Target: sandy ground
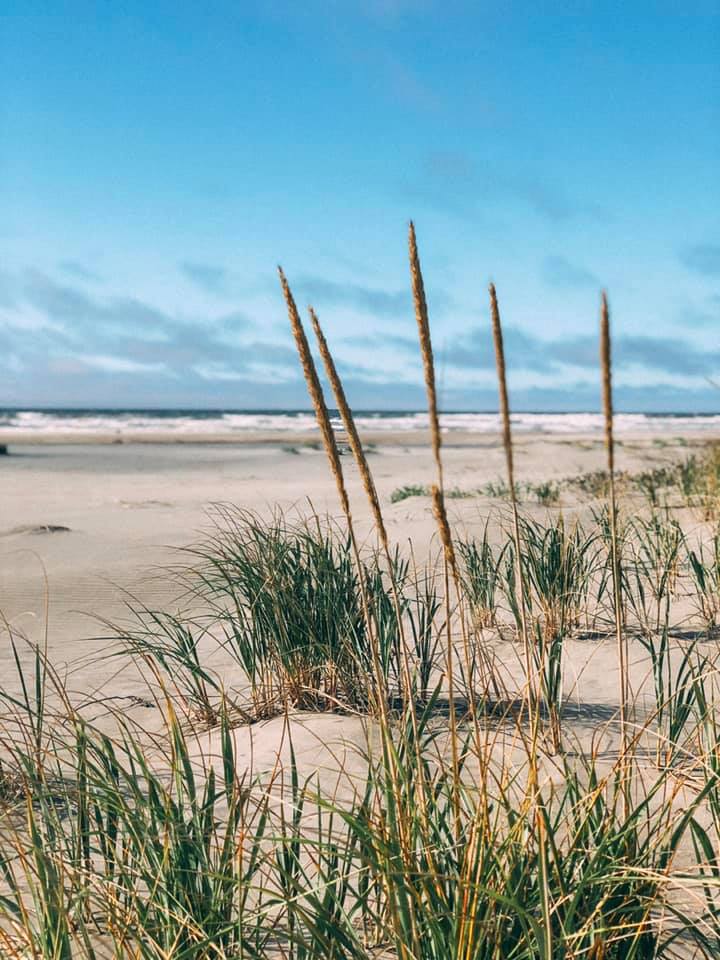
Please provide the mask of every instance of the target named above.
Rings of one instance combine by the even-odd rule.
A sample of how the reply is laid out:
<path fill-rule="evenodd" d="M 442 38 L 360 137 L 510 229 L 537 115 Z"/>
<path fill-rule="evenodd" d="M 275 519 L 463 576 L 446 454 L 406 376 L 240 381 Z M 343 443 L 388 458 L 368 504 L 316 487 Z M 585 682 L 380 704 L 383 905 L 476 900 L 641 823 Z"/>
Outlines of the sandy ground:
<path fill-rule="evenodd" d="M 120 609 L 121 589 L 133 591 L 149 604 L 168 601 L 169 583 L 156 575 L 160 566 L 178 561 L 176 549 L 191 543 L 209 526 L 213 503 L 232 503 L 244 508 L 268 512 L 276 505 L 287 511 L 310 512 L 310 500 L 317 512 L 338 514 L 337 497 L 323 452 L 307 445 L 312 438 L 290 436 L 271 442 L 176 444 L 147 443 L 15 444 L 0 462 L 0 608 L 8 619 L 36 638 L 44 630 L 45 579 L 49 598 L 49 639 L 51 652 L 69 661 L 90 650 L 88 639 L 93 633 L 92 617 L 111 617 Z M 390 504 L 391 491 L 406 484 L 429 484 L 435 479 L 429 448 L 414 435 L 377 438 L 370 460 L 389 529 L 398 543 L 411 539 L 419 556 L 426 552 L 435 532 L 428 498 L 417 497 Z M 515 442 L 518 480 L 536 482 L 601 469 L 605 460 L 601 442 L 596 437 L 524 437 Z M 504 458 L 498 440 L 453 434 L 444 447 L 446 485 L 469 491 L 504 477 Z M 689 449 L 674 437 L 658 438 L 624 438 L 617 457 L 619 469 L 637 470 L 676 459 Z M 474 497 L 450 502 L 451 512 L 460 526 L 475 529 L 499 501 Z M 343 458 L 354 514 L 361 530 L 370 533 L 369 513 L 352 458 Z"/>
<path fill-rule="evenodd" d="M 7 456 L 0 456 L 0 609 L 7 629 L 0 629 L 0 686 L 17 690 L 17 675 L 7 628 L 35 643 L 46 641 L 49 655 L 73 699 L 100 728 L 116 729 L 117 712 L 149 738 L 163 727 L 163 716 L 138 666 L 115 654 L 119 645 L 104 622 L 124 617 L 128 593 L 151 607 L 170 611 L 180 607 L 179 585 L 166 569 L 188 560 L 181 550 L 211 529 L 215 504 L 226 503 L 267 514 L 278 508 L 292 514 L 339 513 L 334 482 L 314 436 L 259 437 L 240 443 L 217 437 L 218 442 L 116 442 L 101 436 L 91 442 L 39 443 L 15 435 Z M 238 769 L 268 779 L 288 763 L 291 740 L 301 779 L 313 777 L 325 794 L 348 799 L 365 779 L 365 751 L 374 743 L 373 723 L 362 717 L 336 713 L 296 713 L 233 729 Z M 615 642 L 610 634 L 602 640 L 588 635 L 564 643 L 565 700 L 563 726 L 579 755 L 594 751 L 600 765 L 610 769 L 618 754 L 618 674 Z M 437 551 L 436 530 L 428 496 L 415 496 L 392 504 L 391 492 L 405 485 L 428 485 L 435 479 L 431 455 L 424 435 L 370 436 L 370 460 L 391 538 L 421 560 Z M 605 468 L 605 451 L 598 437 L 524 435 L 516 440 L 516 469 L 520 483 L 558 480 Z M 446 488 L 473 491 L 504 477 L 504 455 L 499 440 L 486 436 L 452 434 L 444 446 Z M 623 435 L 617 451 L 617 469 L 634 472 L 674 462 L 708 442 L 708 436 L 693 438 Z M 489 516 L 499 536 L 508 509 L 503 500 L 477 495 L 447 501 L 453 526 L 459 535 L 481 534 Z M 560 504 L 548 509 L 528 500 L 522 510 L 538 518 L 563 514 L 585 517 L 602 504 L 563 486 Z M 630 644 L 632 685 L 640 715 L 653 704 L 647 656 L 636 641 Z M 491 646 L 510 689 L 523 687 L 520 645 L 492 635 Z M 198 768 L 221 767 L 219 731 L 188 726 Z M 342 459 L 358 531 L 372 543 L 370 515 L 351 456 Z M 494 749 L 507 761 L 518 750 L 513 724 L 499 725 Z M 542 781 L 560 783 L 566 774 L 545 754 L 541 763 Z M 652 744 L 638 753 L 643 778 L 657 776 Z M 686 531 L 702 525 L 685 510 L 676 512 Z M 20 655 L 27 668 L 31 662 L 31 648 L 20 641 Z M 688 845 L 677 857 L 680 866 L 694 862 Z M 168 758 L 159 751 L 153 762 L 166 771 Z M 228 686 L 242 685 L 239 677 L 227 673 Z"/>
<path fill-rule="evenodd" d="M 307 514 L 311 503 L 317 511 L 338 514 L 337 497 L 323 452 L 309 445 L 313 438 L 292 436 L 241 443 L 154 443 L 12 444 L 9 455 L 0 458 L 0 610 L 11 625 L 35 642 L 47 637 L 50 659 L 68 679 L 68 687 L 89 699 L 111 697 L 144 724 L 151 708 L 135 701 L 148 693 L 139 675 L 118 659 L 104 656 L 115 649 L 102 622 L 124 616 L 124 590 L 155 608 L 173 608 L 179 587 L 162 569 L 183 560 L 177 549 L 192 543 L 210 527 L 213 504 L 224 502 L 267 513 L 276 507 Z M 428 497 L 415 497 L 391 504 L 391 492 L 402 485 L 432 483 L 435 474 L 425 437 L 383 435 L 368 439 L 374 446 L 370 459 L 391 536 L 402 545 L 410 539 L 419 558 L 435 548 L 435 528 Z M 576 701 L 575 722 L 591 727 L 612 713 L 616 699 L 615 650 L 609 643 L 568 642 L 566 675 Z M 574 475 L 603 468 L 605 451 L 597 437 L 519 436 L 516 447 L 518 480 L 534 482 Z M 495 438 L 452 434 L 444 448 L 447 487 L 473 490 L 504 475 L 503 449 Z M 636 471 L 687 455 L 692 444 L 675 437 L 623 437 L 617 456 L 619 469 Z M 456 530 L 481 532 L 489 513 L 502 513 L 502 501 L 478 496 L 448 501 Z M 343 459 L 359 531 L 371 537 L 369 513 L 352 458 Z M 312 730 L 305 745 L 311 755 L 319 742 L 354 723 L 330 716 L 308 722 Z M 0 674 L 6 683 L 16 673 L 6 634 L 0 643 Z M 572 493 L 564 493 L 559 509 L 572 510 L 579 505 Z M 511 673 L 516 673 L 517 650 L 503 657 Z M 278 731 L 264 735 L 269 757 Z M 529 510 L 542 517 L 547 509 L 532 505 Z M 263 739 L 261 727 L 252 736 Z"/>

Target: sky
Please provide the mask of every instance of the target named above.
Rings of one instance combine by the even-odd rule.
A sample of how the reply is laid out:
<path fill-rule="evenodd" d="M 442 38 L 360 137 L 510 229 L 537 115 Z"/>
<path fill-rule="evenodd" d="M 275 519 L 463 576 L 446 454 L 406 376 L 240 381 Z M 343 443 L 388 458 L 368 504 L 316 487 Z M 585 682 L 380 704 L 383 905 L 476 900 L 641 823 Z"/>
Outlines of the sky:
<path fill-rule="evenodd" d="M 598 404 L 597 336 L 600 290 L 606 287 L 611 305 L 617 406 L 622 410 L 720 411 L 720 0 L 514 2 L 510 0 L 214 0 L 203 3 L 127 0 L 117 3 L 3 0 L 0 20 L 0 406 L 271 408 L 308 407 L 275 269 L 282 264 L 301 309 L 315 306 L 356 409 L 420 409 L 425 401 L 407 266 L 407 222 L 416 223 L 444 409 L 490 410 L 498 408 L 486 285 L 496 283 L 504 326 L 513 407 L 526 410 L 593 410 Z"/>

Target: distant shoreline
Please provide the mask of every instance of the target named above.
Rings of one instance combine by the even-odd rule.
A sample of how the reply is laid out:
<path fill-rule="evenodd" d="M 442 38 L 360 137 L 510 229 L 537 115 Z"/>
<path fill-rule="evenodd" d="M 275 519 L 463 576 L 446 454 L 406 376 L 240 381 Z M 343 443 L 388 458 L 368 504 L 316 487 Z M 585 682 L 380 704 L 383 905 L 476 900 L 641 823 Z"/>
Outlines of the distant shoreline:
<path fill-rule="evenodd" d="M 219 432 L 131 431 L 120 433 L 104 431 L 82 433 L 55 431 L 46 433 L 11 429 L 0 429 L 0 444 L 6 445 L 12 452 L 12 447 L 49 446 L 153 446 L 229 446 L 250 447 L 254 446 L 283 447 L 312 450 L 320 448 L 320 435 L 314 431 L 274 431 Z M 665 432 L 638 429 L 619 432 L 618 444 L 637 442 L 673 446 L 695 446 L 720 439 L 720 424 L 715 429 Z M 360 430 L 363 443 L 368 446 L 387 447 L 423 447 L 429 445 L 429 432 L 425 429 L 396 431 L 386 430 L 378 431 Z M 538 441 L 552 439 L 560 443 L 603 446 L 603 437 L 596 432 L 559 433 L 548 430 L 518 430 L 514 441 L 521 446 Z M 500 432 L 451 430 L 443 433 L 443 445 L 449 448 L 458 447 L 489 448 L 501 443 Z"/>
<path fill-rule="evenodd" d="M 308 411 L 277 411 L 123 410 L 0 410 L 0 442 L 11 444 L 47 443 L 97 443 L 308 444 L 320 439 L 314 415 Z M 614 419 L 617 436 L 645 435 L 660 438 L 675 436 L 720 436 L 720 414 L 671 414 L 618 413 Z M 416 445 L 426 442 L 429 426 L 426 413 L 356 410 L 355 419 L 359 431 L 368 443 Z M 548 413 L 515 411 L 511 416 L 515 437 L 540 436 L 603 438 L 604 433 L 603 416 L 598 412 L 576 413 Z M 448 443 L 467 445 L 498 437 L 501 431 L 498 414 L 444 411 L 440 416 L 441 427 Z M 335 427 L 342 432 L 342 423 L 334 416 Z"/>

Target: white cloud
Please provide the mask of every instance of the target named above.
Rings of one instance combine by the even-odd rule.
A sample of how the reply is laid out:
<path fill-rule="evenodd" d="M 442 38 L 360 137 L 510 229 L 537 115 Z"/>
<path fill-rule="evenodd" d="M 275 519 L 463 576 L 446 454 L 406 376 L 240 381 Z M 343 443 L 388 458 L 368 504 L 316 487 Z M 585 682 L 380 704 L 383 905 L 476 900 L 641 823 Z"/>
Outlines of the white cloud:
<path fill-rule="evenodd" d="M 49 331 L 67 335 L 64 325 L 56 321 L 42 312 L 31 307 L 20 309 L 8 310 L 0 315 L 0 326 L 22 332 Z"/>
<path fill-rule="evenodd" d="M 202 379 L 214 381 L 238 381 L 246 378 L 245 374 L 217 363 L 196 364 L 193 369 Z"/>
<path fill-rule="evenodd" d="M 135 373 L 139 374 L 154 373 L 167 374 L 167 368 L 164 363 L 147 363 L 135 361 L 128 358 L 108 355 L 88 355 L 76 358 L 85 366 L 111 373 Z"/>
<path fill-rule="evenodd" d="M 252 382 L 264 384 L 275 384 L 292 383 L 298 379 L 296 370 L 291 368 L 274 366 L 270 364 L 259 362 L 253 362 L 249 366 L 247 379 Z"/>

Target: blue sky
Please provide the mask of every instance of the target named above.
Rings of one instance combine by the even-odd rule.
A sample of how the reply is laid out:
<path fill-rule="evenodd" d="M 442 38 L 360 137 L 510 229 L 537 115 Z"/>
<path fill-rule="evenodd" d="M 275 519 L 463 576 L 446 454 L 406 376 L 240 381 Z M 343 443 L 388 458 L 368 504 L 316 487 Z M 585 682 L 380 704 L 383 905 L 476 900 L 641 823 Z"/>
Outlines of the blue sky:
<path fill-rule="evenodd" d="M 316 306 L 356 407 L 418 407 L 423 399 L 408 281 L 405 232 L 411 216 L 417 227 L 445 408 L 490 409 L 497 405 L 485 288 L 495 280 L 506 325 L 513 405 L 526 409 L 593 409 L 597 404 L 596 338 L 599 290 L 607 286 L 613 313 L 618 404 L 626 409 L 685 410 L 720 409 L 720 393 L 706 381 L 720 374 L 720 2 L 464 2 L 460 0 L 245 0 L 199 4 L 128 0 L 122 3 L 4 1 L 0 32 L 0 405 L 306 407 L 274 267 L 281 262 L 301 304 Z"/>

